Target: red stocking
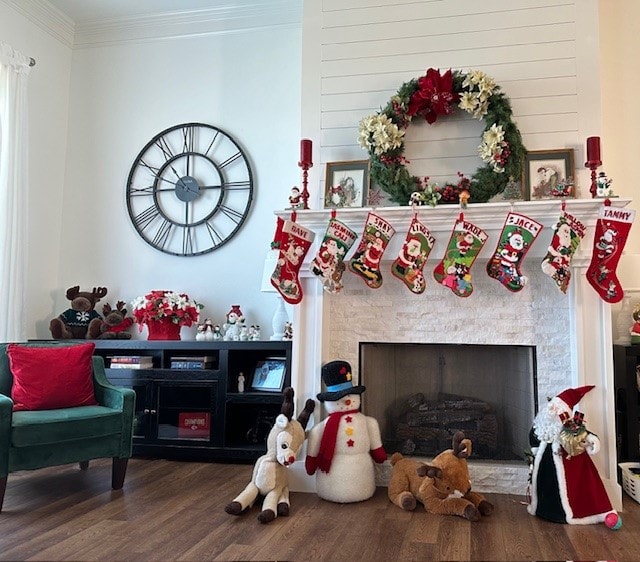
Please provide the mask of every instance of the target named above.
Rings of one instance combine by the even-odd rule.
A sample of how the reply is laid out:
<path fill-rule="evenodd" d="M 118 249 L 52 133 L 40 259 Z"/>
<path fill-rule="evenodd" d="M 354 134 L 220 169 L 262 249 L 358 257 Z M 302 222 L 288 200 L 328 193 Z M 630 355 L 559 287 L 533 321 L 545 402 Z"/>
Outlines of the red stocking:
<path fill-rule="evenodd" d="M 591 263 L 586 273 L 588 281 L 606 303 L 616 303 L 623 299 L 623 290 L 616 275 L 616 268 L 623 251 L 635 214 L 635 210 L 615 208 L 605 205 L 601 210 L 596 225 Z"/>
<path fill-rule="evenodd" d="M 300 268 L 315 236 L 313 232 L 291 220 L 285 220 L 278 218 L 277 228 L 274 240 L 274 247 L 278 247 L 279 251 L 278 262 L 270 280 L 271 284 L 276 288 L 286 302 L 297 305 L 303 298 L 302 287 L 298 276 Z"/>

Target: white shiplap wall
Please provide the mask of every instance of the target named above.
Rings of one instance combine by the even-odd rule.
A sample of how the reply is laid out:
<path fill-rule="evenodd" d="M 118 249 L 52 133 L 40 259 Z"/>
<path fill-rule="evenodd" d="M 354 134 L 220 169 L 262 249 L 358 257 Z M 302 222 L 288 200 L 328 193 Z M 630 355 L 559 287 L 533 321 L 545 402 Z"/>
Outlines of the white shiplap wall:
<path fill-rule="evenodd" d="M 427 68 L 481 70 L 492 76 L 511 100 L 515 118 L 528 150 L 571 148 L 576 149 L 576 165 L 582 169 L 584 138 L 597 132 L 600 99 L 597 90 L 597 4 L 591 0 L 484 0 L 427 0 L 416 2 L 393 0 L 306 0 L 304 30 L 306 42 L 303 58 L 303 135 L 314 138 L 316 163 L 310 183 L 313 207 L 320 207 L 320 194 L 324 188 L 324 166 L 326 162 L 367 159 L 367 154 L 356 143 L 358 124 L 361 118 L 383 107 L 403 82 L 424 74 Z M 409 168 L 414 175 L 428 175 L 435 181 L 454 178 L 458 170 L 470 175 L 482 164 L 476 153 L 483 124 L 457 112 L 433 125 L 413 124 L 408 130 L 405 154 L 411 162 Z M 587 174 L 583 168 L 577 178 L 585 185 L 580 193 L 586 193 Z"/>

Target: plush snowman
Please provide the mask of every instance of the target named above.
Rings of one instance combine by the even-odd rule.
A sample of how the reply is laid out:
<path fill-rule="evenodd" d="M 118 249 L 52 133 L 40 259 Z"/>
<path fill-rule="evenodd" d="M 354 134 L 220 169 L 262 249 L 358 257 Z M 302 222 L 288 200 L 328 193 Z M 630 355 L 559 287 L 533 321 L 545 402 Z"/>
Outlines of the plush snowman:
<path fill-rule="evenodd" d="M 322 368 L 322 378 L 327 391 L 317 394 L 318 400 L 324 404 L 329 417 L 312 427 L 308 437 L 308 448 L 305 466 L 308 475 L 316 474 L 316 487 L 318 496 L 326 500 L 341 503 L 359 502 L 371 498 L 375 492 L 375 474 L 373 462 L 381 463 L 385 461 L 387 456 L 382 444 L 378 423 L 374 418 L 366 416 L 360 411 L 361 395 L 365 390 L 364 385 L 353 386 L 351 367 L 347 362 L 338 360 L 325 364 Z"/>

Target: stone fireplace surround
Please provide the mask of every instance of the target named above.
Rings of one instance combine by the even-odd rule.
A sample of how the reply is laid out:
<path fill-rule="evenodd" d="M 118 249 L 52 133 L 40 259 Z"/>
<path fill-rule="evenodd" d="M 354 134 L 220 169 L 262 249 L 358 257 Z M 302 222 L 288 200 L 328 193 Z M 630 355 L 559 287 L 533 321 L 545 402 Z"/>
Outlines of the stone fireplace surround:
<path fill-rule="evenodd" d="M 471 270 L 474 292 L 467 298 L 459 298 L 432 278 L 432 271 L 441 258 L 460 210 L 458 206 L 421 207 L 417 214 L 434 235 L 436 242 L 424 269 L 428 289 L 421 295 L 414 295 L 390 273 L 389 267 L 403 243 L 414 211 L 409 207 L 380 207 L 374 211 L 392 223 L 396 231 L 384 255 L 382 288 L 369 289 L 360 278 L 347 271 L 343 275 L 344 289 L 337 295 L 324 294 L 321 284 L 309 271 L 308 265 L 322 239 L 331 210 L 298 210 L 296 221 L 317 234 L 300 272 L 304 296 L 302 302 L 294 308 L 293 321 L 294 328 L 292 382 L 298 407 L 321 391 L 320 366 L 328 360 L 343 359 L 350 362 L 358 380 L 359 342 L 507 344 L 536 346 L 539 402 L 569 387 L 592 384 L 596 387 L 579 403 L 589 429 L 601 438 L 601 450 L 594 458 L 612 501 L 617 508 L 621 508 L 621 488 L 617 481 L 611 318 L 610 305 L 603 302 L 587 281 L 585 274 L 591 258 L 594 227 L 603 203 L 601 199 L 568 199 L 566 210 L 585 224 L 587 232 L 572 262 L 572 276 L 568 294 L 562 294 L 551 279 L 540 270 L 540 263 L 550 242 L 554 224 L 562 211 L 559 200 L 472 204 L 464 211 L 465 218 L 487 231 L 489 237 Z M 486 274 L 486 263 L 496 246 L 507 214 L 511 210 L 525 214 L 543 224 L 544 228 L 525 257 L 521 270 L 530 280 L 522 291 L 514 294 Z M 470 470 L 475 489 L 485 492 L 525 494 L 528 470 L 524 463 L 473 462 L 471 457 Z M 290 470 L 290 486 L 293 491 L 315 491 L 315 479 L 305 474 L 303 457 Z M 338 209 L 337 217 L 361 235 L 369 208 Z M 378 485 L 386 485 L 390 470 L 389 461 L 378 467 Z M 319 403 L 309 427 L 326 416 Z M 630 199 L 612 199 L 613 207 L 625 207 Z M 290 219 L 291 211 L 278 211 L 277 216 Z M 375 388 L 367 387 L 367 393 L 375 392 Z"/>

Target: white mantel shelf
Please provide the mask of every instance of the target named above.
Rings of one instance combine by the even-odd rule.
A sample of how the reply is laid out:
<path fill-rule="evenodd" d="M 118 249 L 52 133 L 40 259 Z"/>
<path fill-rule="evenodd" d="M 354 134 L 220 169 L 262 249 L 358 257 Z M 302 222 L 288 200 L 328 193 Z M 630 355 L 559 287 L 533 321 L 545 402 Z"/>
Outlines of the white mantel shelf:
<path fill-rule="evenodd" d="M 409 206 L 343 208 L 336 209 L 336 218 L 355 231 L 360 236 L 369 211 L 374 212 L 390 222 L 396 231 L 385 252 L 385 260 L 394 259 L 401 247 L 414 214 L 424 223 L 436 239 L 430 259 L 440 257 L 445 251 L 448 238 L 460 213 L 464 212 L 464 218 L 482 228 L 489 236 L 483 256 L 492 250 L 502 230 L 507 213 L 511 211 L 521 213 L 541 223 L 544 229 L 529 253 L 529 257 L 541 257 L 545 255 L 556 223 L 562 211 L 562 201 L 555 199 L 547 200 L 482 203 L 470 204 L 463 210 L 459 205 L 443 204 L 435 207 L 423 206 L 414 208 Z M 594 227 L 605 200 L 601 198 L 589 199 L 565 199 L 565 210 L 582 222 L 588 230 L 573 259 L 573 267 L 586 267 L 590 261 Z M 296 222 L 316 233 L 314 246 L 320 245 L 333 209 L 311 210 L 296 210 Z M 625 208 L 632 200 L 627 198 L 611 198 L 611 207 Z M 276 216 L 286 219 L 292 218 L 292 210 L 275 211 Z M 302 267 L 301 277 L 311 276 L 307 267 Z M 315 255 L 313 250 L 306 255 L 305 264 Z"/>
<path fill-rule="evenodd" d="M 477 221 L 483 229 L 501 229 L 507 212 L 511 211 L 525 214 L 547 226 L 554 225 L 561 211 L 561 201 L 556 199 L 549 200 L 478 203 L 468 205 L 466 209 L 461 209 L 459 205 L 449 204 L 442 204 L 435 207 L 425 206 L 416 207 L 404 206 L 344 208 L 336 209 L 338 219 L 350 226 L 361 226 L 369 212 L 374 212 L 394 224 L 408 224 L 414 213 L 432 230 L 449 229 L 462 210 L 466 219 L 472 222 Z M 593 199 L 565 199 L 566 211 L 581 220 L 581 216 L 596 217 L 605 200 L 601 198 Z M 297 217 L 295 221 L 313 230 L 326 227 L 332 209 L 313 210 L 296 210 Z M 632 199 L 622 198 L 611 198 L 612 207 L 626 207 Z M 286 219 L 291 217 L 292 210 L 277 211 L 276 215 Z"/>

